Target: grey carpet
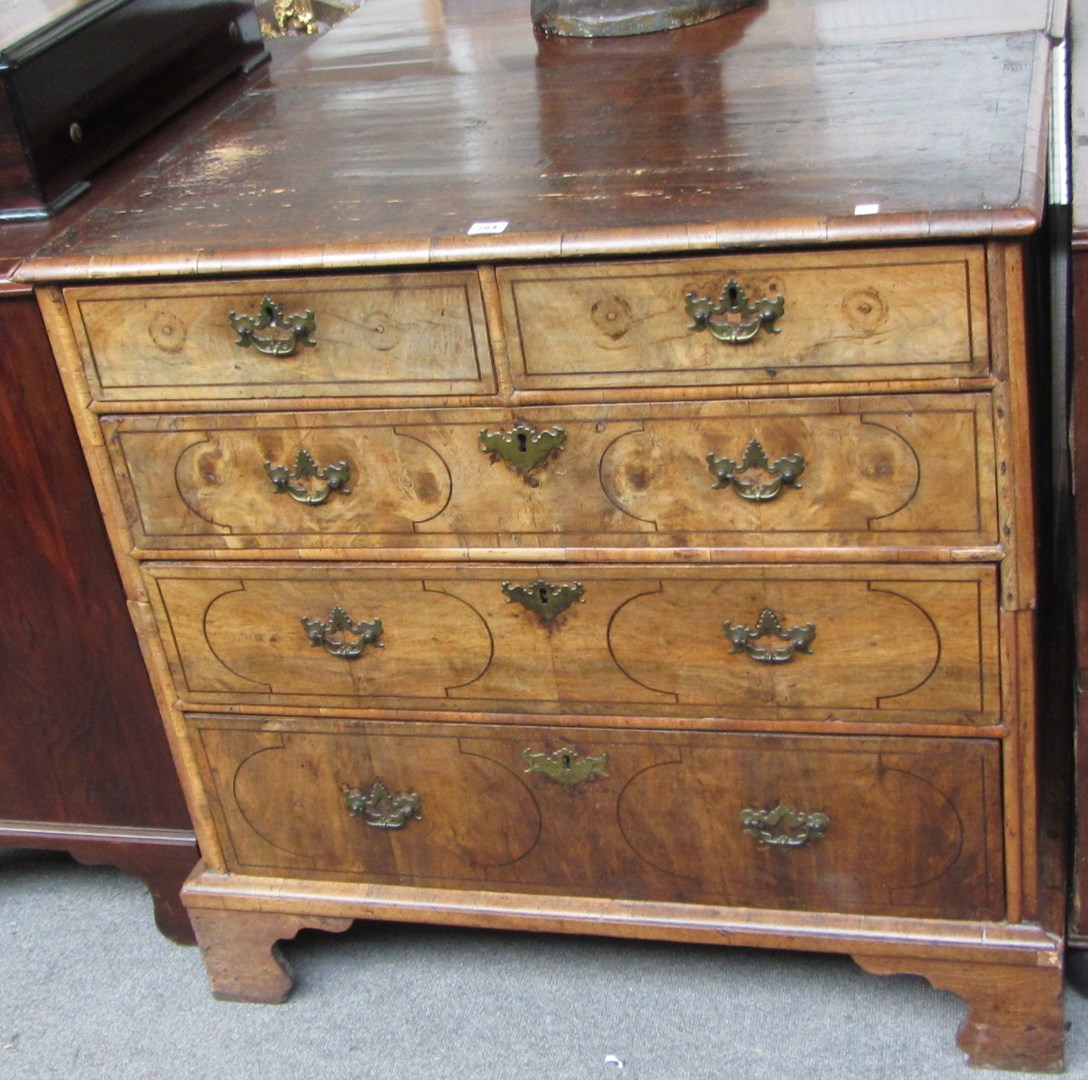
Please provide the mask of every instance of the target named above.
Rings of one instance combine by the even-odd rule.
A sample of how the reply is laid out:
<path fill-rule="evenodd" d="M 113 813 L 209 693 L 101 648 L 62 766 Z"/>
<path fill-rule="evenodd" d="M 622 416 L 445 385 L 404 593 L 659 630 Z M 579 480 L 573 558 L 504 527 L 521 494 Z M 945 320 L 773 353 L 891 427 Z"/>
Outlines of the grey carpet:
<path fill-rule="evenodd" d="M 382 924 L 358 924 L 342 936 L 306 932 L 284 948 L 297 974 L 296 991 L 285 1006 L 259 1006 L 219 1003 L 210 996 L 197 949 L 175 946 L 156 932 L 144 886 L 112 870 L 79 867 L 62 855 L 0 851 L 0 1077 L 4 1080 L 341 1080 L 898 1080 L 953 1080 L 1010 1074 L 981 1073 L 964 1065 L 953 1035 L 966 1010 L 960 1000 L 911 977 L 874 978 L 840 957 Z M 1088 1078 L 1088 1002 L 1067 990 L 1069 1078 Z"/>

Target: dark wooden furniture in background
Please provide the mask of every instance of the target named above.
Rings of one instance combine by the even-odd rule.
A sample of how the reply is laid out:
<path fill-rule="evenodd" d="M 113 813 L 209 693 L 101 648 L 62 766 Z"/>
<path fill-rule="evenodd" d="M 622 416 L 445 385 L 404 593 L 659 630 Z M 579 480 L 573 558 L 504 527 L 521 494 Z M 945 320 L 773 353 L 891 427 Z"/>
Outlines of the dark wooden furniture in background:
<path fill-rule="evenodd" d="M 86 190 L 90 176 L 149 131 L 232 73 L 257 66 L 267 57 L 253 0 L 45 0 L 37 3 L 18 0 L 4 5 L 0 42 L 0 221 L 49 217 Z"/>
<path fill-rule="evenodd" d="M 1075 812 L 1073 818 L 1071 900 L 1068 935 L 1070 977 L 1083 991 L 1088 992 L 1088 777 L 1088 3 L 1078 0 L 1071 5 L 1069 42 L 1071 111 L 1070 115 L 1072 236 L 1071 275 L 1072 320 L 1072 379 L 1070 440 L 1073 475 L 1073 557 L 1076 569 L 1076 677 Z"/>
<path fill-rule="evenodd" d="M 84 863 L 113 865 L 144 880 L 153 894 L 157 925 L 174 940 L 192 941 L 192 930 L 177 893 L 197 857 L 196 845 L 106 537 L 37 306 L 28 288 L 10 280 L 11 263 L 43 239 L 43 226 L 0 226 L 0 243 L 9 269 L 0 280 L 0 429 L 4 432 L 0 466 L 4 524 L 0 537 L 0 846 L 65 850 Z"/>
<path fill-rule="evenodd" d="M 339 930 L 361 917 L 838 951 L 875 973 L 917 973 L 970 1003 L 958 1042 L 976 1065 L 1054 1071 L 1063 1057 L 1061 918 L 1037 801 L 1047 777 L 1036 705 L 1036 574 L 1030 396 L 1038 376 L 1028 315 L 1031 247 L 1043 216 L 1051 34 L 1065 25 L 1063 5 L 990 0 L 908 16 L 861 0 L 778 0 L 682 31 L 609 42 L 534 39 L 524 0 L 369 3 L 19 270 L 37 291 L 199 834 L 203 862 L 183 891 L 217 995 L 279 1001 L 291 987 L 273 947 L 303 927 Z"/>
<path fill-rule="evenodd" d="M 229 79 L 208 91 L 207 62 L 197 66 L 198 85 L 186 89 L 181 68 L 161 84 L 176 95 L 170 103 L 155 96 L 129 132 L 114 131 L 106 146 L 99 131 L 84 150 L 43 178 L 47 202 L 78 176 L 93 182 L 53 219 L 0 224 L 0 488 L 4 493 L 0 544 L 0 847 L 66 850 L 83 863 L 112 865 L 145 881 L 153 897 L 157 925 L 171 939 L 192 943 L 192 926 L 179 898 L 179 888 L 198 857 L 196 842 L 86 468 L 31 287 L 11 277 L 21 261 L 194 130 L 202 126 L 265 74 Z M 133 146 L 134 137 L 202 91 L 190 109 Z M 222 5 L 204 12 L 227 37 Z M 237 58 L 225 68 L 222 55 L 213 66 L 217 80 L 238 67 Z M 0 183 L 0 205 L 10 205 L 14 186 Z M 116 80 L 108 80 L 98 99 L 117 91 Z M 53 4 L 57 14 L 72 13 L 72 3 Z M 35 5 L 21 13 L 39 20 L 43 10 Z M 124 146 L 129 152 L 106 165 L 105 160 Z M 122 36 L 113 45 L 132 49 L 133 41 Z M 130 15 L 142 22 L 139 5 L 128 5 Z M 98 85 L 95 72 L 83 71 L 90 84 Z M 23 208 L 33 217 L 33 192 Z M 109 6 L 97 3 L 86 9 L 101 12 Z M 9 41 L 16 25 L 4 28 Z M 71 42 L 71 18 L 64 27 Z"/>

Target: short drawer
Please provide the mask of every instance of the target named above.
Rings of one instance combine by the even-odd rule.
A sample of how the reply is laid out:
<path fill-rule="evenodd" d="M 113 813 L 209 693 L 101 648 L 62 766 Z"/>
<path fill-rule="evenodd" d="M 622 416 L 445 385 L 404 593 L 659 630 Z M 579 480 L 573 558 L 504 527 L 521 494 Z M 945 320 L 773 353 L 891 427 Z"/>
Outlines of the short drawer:
<path fill-rule="evenodd" d="M 189 727 L 230 870 L 246 873 L 382 883 L 739 906 L 954 918 L 1000 918 L 1004 908 L 999 747 L 993 741 L 712 734 L 528 726 L 406 725 L 193 716 Z"/>
<path fill-rule="evenodd" d="M 993 424 L 991 395 L 983 393 L 531 409 L 406 411 L 105 417 L 103 425 L 136 550 L 462 548 L 485 550 L 534 547 L 599 548 L 971 547 L 998 544 Z M 517 439 L 542 444 L 536 460 L 519 451 Z"/>
<path fill-rule="evenodd" d="M 494 392 L 495 379 L 477 275 L 467 271 L 321 278 L 81 287 L 65 289 L 65 299 L 94 398 L 103 402 L 377 396 L 472 395 Z"/>
<path fill-rule="evenodd" d="M 993 566 L 610 567 L 398 565 L 150 565 L 143 571 L 181 700 L 187 706 L 227 705 L 532 714 L 628 715 L 731 720 L 985 725 L 1000 722 L 996 576 Z"/>
<path fill-rule="evenodd" d="M 515 387 L 542 389 L 906 380 L 977 375 L 989 370 L 985 261 L 981 248 L 956 247 L 786 256 L 779 254 L 677 260 L 499 268 L 498 274 Z"/>

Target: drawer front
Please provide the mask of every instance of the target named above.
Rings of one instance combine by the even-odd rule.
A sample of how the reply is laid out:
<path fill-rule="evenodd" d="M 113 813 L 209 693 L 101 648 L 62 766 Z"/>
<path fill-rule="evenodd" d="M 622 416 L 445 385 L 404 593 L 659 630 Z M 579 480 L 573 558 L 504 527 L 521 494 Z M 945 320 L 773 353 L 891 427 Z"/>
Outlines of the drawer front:
<path fill-rule="evenodd" d="M 332 278 L 70 288 L 64 294 L 94 398 L 103 401 L 146 401 L 365 396 L 476 395 L 494 392 L 495 383 L 480 289 L 474 272 L 453 272 Z M 278 315 L 265 306 L 266 298 L 278 306 Z"/>
<path fill-rule="evenodd" d="M 988 370 L 985 256 L 980 248 L 947 248 L 787 256 L 777 255 L 687 259 L 682 261 L 613 263 L 500 268 L 498 272 L 515 387 L 543 389 L 901 380 L 978 375 Z"/>
<path fill-rule="evenodd" d="M 998 543 L 991 396 L 975 394 L 605 407 L 560 407 L 507 412 L 485 409 L 389 412 L 106 417 L 103 424 L 135 544 L 141 550 L 320 548 L 668 547 L 976 546 Z M 531 465 L 520 457 L 515 443 L 520 428 L 553 439 Z M 486 448 L 511 446 L 510 456 Z"/>
<path fill-rule="evenodd" d="M 965 918 L 999 918 L 1003 912 L 999 747 L 984 740 L 752 736 L 508 726 L 349 724 L 332 721 L 266 721 L 200 716 L 189 722 L 230 868 L 239 872 L 443 887 L 512 890 L 751 907 Z"/>
<path fill-rule="evenodd" d="M 418 710 L 717 718 L 753 721 L 991 724 L 1000 720 L 996 580 L 992 567 L 583 567 L 533 566 L 338 566 L 148 566 L 143 570 L 180 697 L 190 707 L 218 704 Z"/>

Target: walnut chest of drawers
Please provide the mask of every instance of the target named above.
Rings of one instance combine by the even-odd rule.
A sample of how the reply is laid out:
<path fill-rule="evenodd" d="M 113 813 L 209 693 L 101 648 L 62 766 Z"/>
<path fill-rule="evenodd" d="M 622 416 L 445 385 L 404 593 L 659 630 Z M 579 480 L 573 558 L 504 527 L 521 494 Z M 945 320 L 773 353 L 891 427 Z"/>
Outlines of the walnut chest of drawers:
<path fill-rule="evenodd" d="M 339 930 L 361 917 L 845 951 L 872 972 L 916 972 L 970 1002 L 959 1042 L 976 1064 L 1055 1069 L 1061 1062 L 1061 943 L 1050 921 L 1040 833 L 1034 661 L 1035 599 L 1026 236 L 1037 224 L 1049 43 L 1042 25 L 983 24 L 961 39 L 930 28 L 856 28 L 832 46 L 805 15 L 834 5 L 778 3 L 688 30 L 610 46 L 537 40 L 519 3 L 481 24 L 453 7 L 444 17 L 467 54 L 391 0 L 375 0 L 263 88 L 29 264 L 92 469 L 205 856 L 183 892 L 218 996 L 280 1001 L 291 987 L 273 945 L 304 927 Z M 946 132 L 920 107 L 893 126 L 895 88 L 908 76 L 957 120 Z M 838 108 L 853 116 L 858 144 L 819 127 Z M 772 52 L 785 73 L 776 84 L 754 78 Z M 834 105 L 857 79 L 860 102 Z"/>

